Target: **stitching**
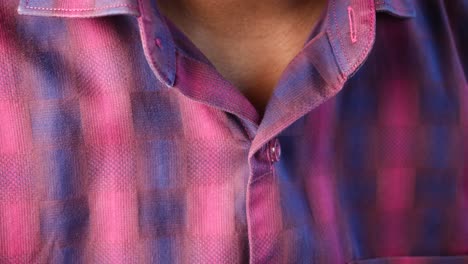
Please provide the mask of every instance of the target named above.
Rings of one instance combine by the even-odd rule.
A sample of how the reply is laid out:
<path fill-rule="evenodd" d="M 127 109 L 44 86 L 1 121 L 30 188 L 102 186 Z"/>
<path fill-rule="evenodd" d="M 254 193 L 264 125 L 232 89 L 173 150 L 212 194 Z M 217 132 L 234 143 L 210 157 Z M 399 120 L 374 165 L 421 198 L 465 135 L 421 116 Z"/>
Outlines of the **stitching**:
<path fill-rule="evenodd" d="M 335 42 L 339 42 L 335 36 L 335 34 L 338 35 L 337 32 L 336 17 L 336 13 L 334 0 L 330 0 L 329 9 L 330 7 L 330 25 L 327 29 L 327 36 L 329 39 L 330 44 L 333 51 L 334 56 L 333 56 L 337 64 L 339 71 L 340 76 L 344 81 L 345 77 L 345 71 L 343 71 L 341 62 L 338 58 L 338 56 L 336 53 L 337 51 L 335 47 Z M 341 44 L 338 48 L 342 48 Z"/>
<path fill-rule="evenodd" d="M 251 180 L 249 185 L 253 185 L 255 183 L 259 180 L 263 178 L 267 175 L 274 173 L 273 169 L 274 171 L 274 169 L 271 168 L 275 166 L 270 166 L 270 171 L 266 172 L 263 174 L 262 174 L 256 178 L 252 180 Z"/>
<path fill-rule="evenodd" d="M 350 6 L 348 6 L 348 14 L 350 30 L 350 34 L 351 42 L 353 43 L 357 42 L 357 37 L 355 25 L 354 20 L 354 11 L 352 7 Z"/>
<path fill-rule="evenodd" d="M 336 21 L 337 21 L 336 16 L 335 2 L 336 1 L 332 0 L 332 6 L 334 19 L 335 29 L 337 31 L 335 31 L 338 35 L 338 25 Z M 350 63 L 350 61 L 343 47 L 344 47 L 343 42 L 341 37 L 338 37 L 341 49 L 344 56 L 347 62 L 347 65 L 351 64 Z"/>
<path fill-rule="evenodd" d="M 138 11 L 138 7 L 133 5 L 125 4 L 110 5 L 101 7 L 87 8 L 78 8 L 74 9 L 64 8 L 48 8 L 44 7 L 30 6 L 29 4 L 30 0 L 27 0 L 26 3 L 25 7 L 29 9 L 43 10 L 52 11 L 56 11 L 75 12 L 84 12 L 88 11 L 101 10 L 110 8 L 125 7 Z"/>

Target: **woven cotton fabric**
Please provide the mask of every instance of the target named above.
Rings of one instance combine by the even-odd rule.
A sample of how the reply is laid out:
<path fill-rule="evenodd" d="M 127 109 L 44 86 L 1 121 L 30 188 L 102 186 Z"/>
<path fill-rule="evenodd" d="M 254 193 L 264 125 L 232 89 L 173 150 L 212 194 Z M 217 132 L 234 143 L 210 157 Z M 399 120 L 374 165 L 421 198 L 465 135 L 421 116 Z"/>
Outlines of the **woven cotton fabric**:
<path fill-rule="evenodd" d="M 0 0 L 0 263 L 231 263 L 404 264 L 468 264 L 468 19 L 468 0 L 329 0 L 327 9 L 302 49 L 284 71 L 263 116 L 259 115 L 249 100 L 219 74 L 213 65 L 182 32 L 160 13 L 154 0 L 61 0 Z"/>

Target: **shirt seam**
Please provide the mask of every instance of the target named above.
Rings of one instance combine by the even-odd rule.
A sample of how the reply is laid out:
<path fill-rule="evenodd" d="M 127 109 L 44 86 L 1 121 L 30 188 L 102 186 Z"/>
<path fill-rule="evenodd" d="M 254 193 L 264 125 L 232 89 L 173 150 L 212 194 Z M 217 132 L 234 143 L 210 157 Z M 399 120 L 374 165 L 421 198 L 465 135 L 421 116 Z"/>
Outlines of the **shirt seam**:
<path fill-rule="evenodd" d="M 274 165 L 270 162 L 269 161 L 270 165 L 270 169 L 269 171 L 262 174 L 258 176 L 251 181 L 249 185 L 252 185 L 261 179 L 262 179 L 266 176 L 270 174 L 275 174 L 275 169 Z"/>
<path fill-rule="evenodd" d="M 335 32 L 339 32 L 338 27 L 337 19 L 336 18 L 336 14 L 335 1 L 332 1 L 333 19 L 333 23 L 335 28 Z M 348 66 L 349 64 L 350 66 L 350 61 L 347 54 L 346 53 L 343 47 L 344 47 L 342 38 L 340 37 L 338 37 L 339 44 L 342 51 L 343 51 L 343 55 L 346 60 Z"/>

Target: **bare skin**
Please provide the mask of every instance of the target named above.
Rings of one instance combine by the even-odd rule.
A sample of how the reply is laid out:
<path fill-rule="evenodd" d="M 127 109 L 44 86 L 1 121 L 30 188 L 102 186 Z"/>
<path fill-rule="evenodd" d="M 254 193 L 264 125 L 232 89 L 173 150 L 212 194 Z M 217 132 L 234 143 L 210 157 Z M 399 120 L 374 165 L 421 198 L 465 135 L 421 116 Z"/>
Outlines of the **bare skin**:
<path fill-rule="evenodd" d="M 327 0 L 185 0 L 158 0 L 161 12 L 183 31 L 214 65 L 221 74 L 244 94 L 255 107 L 261 116 L 263 116 L 265 108 L 282 73 L 288 64 L 302 48 L 313 27 L 326 6 Z"/>

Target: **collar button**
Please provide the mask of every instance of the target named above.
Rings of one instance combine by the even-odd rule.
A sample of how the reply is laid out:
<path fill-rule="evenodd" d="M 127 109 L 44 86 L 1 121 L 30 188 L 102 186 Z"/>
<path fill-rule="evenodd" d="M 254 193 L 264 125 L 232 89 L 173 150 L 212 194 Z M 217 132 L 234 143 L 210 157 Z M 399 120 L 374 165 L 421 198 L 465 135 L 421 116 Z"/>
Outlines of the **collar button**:
<path fill-rule="evenodd" d="M 273 163 L 279 161 L 281 154 L 281 148 L 280 143 L 278 138 L 274 138 L 268 143 L 268 147 L 267 151 L 268 159 Z"/>

